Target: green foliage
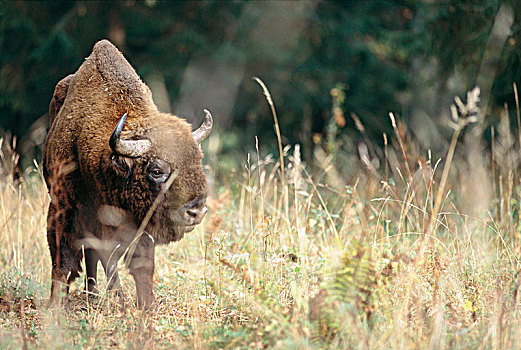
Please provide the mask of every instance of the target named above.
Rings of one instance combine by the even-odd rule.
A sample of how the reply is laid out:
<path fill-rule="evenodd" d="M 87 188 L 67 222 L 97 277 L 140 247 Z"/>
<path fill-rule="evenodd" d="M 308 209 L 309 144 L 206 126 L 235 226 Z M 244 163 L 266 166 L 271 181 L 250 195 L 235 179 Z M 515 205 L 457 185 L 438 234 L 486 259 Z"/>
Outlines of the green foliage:
<path fill-rule="evenodd" d="M 272 121 L 261 92 L 250 77 L 259 75 L 268 86 L 277 103 L 284 143 L 303 143 L 305 157 L 310 158 L 309 146 L 314 133 L 327 134 L 333 120 L 330 91 L 341 83 L 346 97 L 338 106 L 346 114 L 345 125 L 338 126 L 337 135 L 343 139 L 356 137 L 355 124 L 348 116 L 351 111 L 358 115 L 370 139 L 381 142 L 382 131 L 390 132 L 390 125 L 386 116 L 389 111 L 402 112 L 405 119 L 415 102 L 410 95 L 421 94 L 414 84 L 433 85 L 442 82 L 455 72 L 463 72 L 463 84 L 473 87 L 494 18 L 502 1 L 479 2 L 451 0 L 443 4 L 428 2 L 379 1 L 298 3 L 224 2 L 220 1 L 190 2 L 151 1 L 97 2 L 44 1 L 40 2 L 1 2 L 0 8 L 0 128 L 11 131 L 20 138 L 25 136 L 31 124 L 40 117 L 45 116 L 55 84 L 63 77 L 75 71 L 97 40 L 107 37 L 115 42 L 143 77 L 154 71 L 161 72 L 172 102 L 179 95 L 185 70 L 194 58 L 211 55 L 212 62 L 234 68 L 242 77 L 230 115 L 218 116 L 220 126 L 232 132 L 251 139 L 256 135 L 265 141 L 274 139 Z M 505 101 L 512 102 L 512 82 L 518 81 L 521 75 L 519 60 L 519 21 L 515 21 L 500 61 L 492 95 L 500 106 Z M 434 81 L 423 81 L 414 73 L 419 62 L 428 62 L 432 58 L 438 59 L 441 75 Z M 236 142 L 222 152 L 232 152 L 238 148 L 250 148 L 252 143 Z M 288 31 L 287 38 L 268 32 L 279 27 Z M 520 7 L 518 2 L 510 1 L 515 17 L 519 17 Z M 292 23 L 290 27 L 283 27 L 290 14 Z M 200 81 L 200 89 L 205 89 L 205 81 Z M 263 21 L 272 21 L 266 26 Z"/>
<path fill-rule="evenodd" d="M 351 333 L 346 327 L 350 328 L 354 323 L 364 327 L 369 327 L 378 297 L 378 287 L 377 273 L 370 247 L 354 240 L 342 255 L 339 265 L 334 269 L 331 279 L 324 281 L 322 289 L 312 303 L 312 314 L 311 319 L 314 323 L 315 333 L 314 337 L 316 341 L 335 338 L 348 343 L 353 343 L 352 335 L 357 333 Z"/>
<path fill-rule="evenodd" d="M 22 274 L 14 267 L 9 270 L 0 274 L 0 301 L 9 302 L 17 301 L 18 303 L 22 297 L 29 298 L 39 297 L 43 292 L 45 288 L 40 284 L 29 277 Z"/>
<path fill-rule="evenodd" d="M 342 255 L 340 268 L 336 272 L 329 293 L 331 299 L 351 304 L 355 308 L 366 313 L 368 319 L 370 318 L 371 308 L 371 297 L 375 291 L 376 283 L 376 272 L 373 260 L 371 256 L 371 248 L 356 242 L 352 242 L 348 250 Z"/>

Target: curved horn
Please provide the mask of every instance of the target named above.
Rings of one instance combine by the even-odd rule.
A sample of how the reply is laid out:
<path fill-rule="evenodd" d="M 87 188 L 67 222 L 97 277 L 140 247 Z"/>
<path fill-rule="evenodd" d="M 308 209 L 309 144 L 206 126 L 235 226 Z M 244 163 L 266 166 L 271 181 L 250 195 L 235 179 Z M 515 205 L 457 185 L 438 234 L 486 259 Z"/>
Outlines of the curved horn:
<path fill-rule="evenodd" d="M 127 157 L 136 158 L 141 156 L 149 150 L 150 146 L 150 140 L 121 140 L 120 137 L 127 115 L 126 112 L 119 121 L 112 133 L 109 141 L 109 145 L 112 150 L 117 153 Z"/>
<path fill-rule="evenodd" d="M 196 142 L 197 143 L 199 144 L 207 138 L 210 133 L 212 129 L 213 123 L 213 119 L 211 113 L 206 109 L 204 109 L 205 115 L 205 119 L 204 121 L 199 128 L 192 132 L 192 135 Z"/>

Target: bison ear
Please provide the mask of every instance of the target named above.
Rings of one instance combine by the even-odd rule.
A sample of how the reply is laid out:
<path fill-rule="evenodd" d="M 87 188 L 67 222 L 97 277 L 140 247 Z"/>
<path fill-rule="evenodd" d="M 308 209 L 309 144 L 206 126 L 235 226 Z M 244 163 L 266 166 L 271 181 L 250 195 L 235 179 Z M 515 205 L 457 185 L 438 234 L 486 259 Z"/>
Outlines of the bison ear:
<path fill-rule="evenodd" d="M 127 178 L 131 177 L 133 171 L 135 160 L 127 157 L 121 156 L 115 153 L 113 153 L 111 157 L 111 161 L 113 165 L 114 169 L 118 175 Z"/>

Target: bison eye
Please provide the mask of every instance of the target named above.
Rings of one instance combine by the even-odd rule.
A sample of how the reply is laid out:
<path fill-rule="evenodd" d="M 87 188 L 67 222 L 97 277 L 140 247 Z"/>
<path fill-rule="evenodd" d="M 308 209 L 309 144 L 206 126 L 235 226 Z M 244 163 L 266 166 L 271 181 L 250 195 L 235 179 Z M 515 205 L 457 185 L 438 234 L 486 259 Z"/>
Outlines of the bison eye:
<path fill-rule="evenodd" d="M 148 178 L 151 183 L 156 185 L 164 183 L 168 178 L 171 172 L 171 168 L 169 164 L 164 161 L 160 159 L 151 161 L 147 168 L 147 174 Z"/>
<path fill-rule="evenodd" d="M 154 183 L 162 183 L 166 181 L 169 175 L 169 171 L 165 171 L 161 169 L 157 168 L 151 168 L 148 172 L 148 178 Z"/>

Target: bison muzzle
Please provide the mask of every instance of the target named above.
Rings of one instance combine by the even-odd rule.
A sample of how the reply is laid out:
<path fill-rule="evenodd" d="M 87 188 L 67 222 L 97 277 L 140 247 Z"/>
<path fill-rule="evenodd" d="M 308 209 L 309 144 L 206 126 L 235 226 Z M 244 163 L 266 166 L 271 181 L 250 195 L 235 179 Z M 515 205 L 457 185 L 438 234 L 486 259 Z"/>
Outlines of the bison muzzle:
<path fill-rule="evenodd" d="M 69 284 L 80 274 L 82 258 L 85 259 L 86 289 L 88 293 L 96 293 L 97 265 L 100 261 L 108 279 L 107 290 L 119 290 L 117 263 L 125 254 L 127 265 L 136 285 L 138 308 L 148 308 L 156 302 L 153 293 L 154 249 L 156 245 L 179 240 L 201 222 L 206 213 L 207 182 L 202 167 L 202 154 L 199 145 L 211 132 L 213 121 L 210 112 L 205 110 L 205 121 L 194 132 L 186 121 L 170 114 L 158 112 L 150 91 L 116 47 L 104 39 L 95 45 L 91 54 L 73 75 L 69 75 L 57 84 L 49 109 L 50 127 L 43 151 L 43 170 L 51 199 L 48 212 L 47 236 L 52 262 L 51 304 L 68 294 Z"/>

